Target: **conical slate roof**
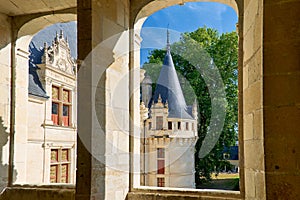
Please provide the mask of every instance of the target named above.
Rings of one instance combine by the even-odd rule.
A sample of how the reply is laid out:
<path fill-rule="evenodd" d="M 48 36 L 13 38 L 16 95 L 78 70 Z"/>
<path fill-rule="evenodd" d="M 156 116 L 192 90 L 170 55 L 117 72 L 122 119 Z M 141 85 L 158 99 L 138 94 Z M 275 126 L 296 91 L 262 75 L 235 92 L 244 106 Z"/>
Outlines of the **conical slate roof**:
<path fill-rule="evenodd" d="M 169 116 L 167 117 L 171 118 L 192 119 L 194 118 L 188 113 L 187 108 L 187 107 L 183 94 L 173 62 L 170 50 L 169 35 L 169 31 L 168 33 L 167 46 L 167 50 L 157 83 L 156 89 L 154 93 L 153 99 L 155 103 L 159 100 L 158 99 L 159 95 L 161 95 L 162 101 L 164 103 L 168 102 Z"/>

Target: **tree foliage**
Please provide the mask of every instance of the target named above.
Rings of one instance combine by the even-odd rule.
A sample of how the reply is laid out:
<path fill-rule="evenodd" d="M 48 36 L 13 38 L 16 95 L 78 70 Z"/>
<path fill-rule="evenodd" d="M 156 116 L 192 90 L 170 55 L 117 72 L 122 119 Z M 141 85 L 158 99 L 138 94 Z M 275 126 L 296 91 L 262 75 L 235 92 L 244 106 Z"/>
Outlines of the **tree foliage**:
<path fill-rule="evenodd" d="M 222 152 L 224 148 L 234 145 L 237 139 L 238 100 L 237 74 L 238 46 L 238 38 L 235 32 L 219 34 L 217 30 L 209 28 L 203 27 L 193 32 L 183 34 L 179 42 L 172 44 L 171 49 L 173 59 L 187 104 L 191 105 L 196 97 L 198 104 L 198 134 L 199 138 L 196 145 L 195 152 L 195 174 L 196 184 L 199 185 L 204 182 L 210 180 L 212 173 L 218 173 L 224 166 L 229 164 L 223 157 Z M 203 158 L 199 158 L 198 154 L 209 128 L 211 117 L 211 97 L 208 86 L 202 75 L 196 67 L 208 67 L 212 58 L 221 75 L 225 88 L 227 104 L 226 109 L 226 115 L 223 129 L 218 141 L 210 153 Z M 143 67 L 148 75 L 152 78 L 153 82 L 157 81 L 165 54 L 165 50 L 160 50 L 156 49 L 150 53 L 149 60 Z M 200 47 L 202 50 L 195 50 Z"/>

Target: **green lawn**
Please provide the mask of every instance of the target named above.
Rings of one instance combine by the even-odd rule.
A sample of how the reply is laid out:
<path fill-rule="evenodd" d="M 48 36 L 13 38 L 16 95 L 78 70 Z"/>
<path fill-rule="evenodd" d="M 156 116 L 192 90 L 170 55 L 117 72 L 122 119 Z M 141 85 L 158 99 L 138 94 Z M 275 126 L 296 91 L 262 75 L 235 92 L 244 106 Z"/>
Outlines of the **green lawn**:
<path fill-rule="evenodd" d="M 220 173 L 216 178 L 213 174 L 212 181 L 205 183 L 198 188 L 200 189 L 218 189 L 229 190 L 233 190 L 238 191 L 239 189 L 239 175 L 238 173 L 234 174 Z"/>

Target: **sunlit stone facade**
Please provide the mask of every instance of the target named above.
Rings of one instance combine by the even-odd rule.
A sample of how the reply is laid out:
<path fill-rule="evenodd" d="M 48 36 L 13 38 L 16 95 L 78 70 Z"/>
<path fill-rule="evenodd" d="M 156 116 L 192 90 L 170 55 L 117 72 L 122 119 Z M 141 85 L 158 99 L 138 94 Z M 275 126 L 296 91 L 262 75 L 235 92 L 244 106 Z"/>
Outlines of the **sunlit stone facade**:
<path fill-rule="evenodd" d="M 25 183 L 36 184 L 65 183 L 75 184 L 76 138 L 76 113 L 77 107 L 76 100 L 77 96 L 76 79 L 76 65 L 73 58 L 71 58 L 69 45 L 65 39 L 62 31 L 54 37 L 52 44 L 48 47 L 46 43 L 43 50 L 42 63 L 36 65 L 30 61 L 29 68 L 29 78 L 28 97 L 24 97 L 24 104 L 27 104 L 28 113 L 27 118 L 27 135 L 23 140 L 26 166 L 25 164 L 24 172 L 26 175 Z M 23 154 L 16 156 L 24 156 Z"/>

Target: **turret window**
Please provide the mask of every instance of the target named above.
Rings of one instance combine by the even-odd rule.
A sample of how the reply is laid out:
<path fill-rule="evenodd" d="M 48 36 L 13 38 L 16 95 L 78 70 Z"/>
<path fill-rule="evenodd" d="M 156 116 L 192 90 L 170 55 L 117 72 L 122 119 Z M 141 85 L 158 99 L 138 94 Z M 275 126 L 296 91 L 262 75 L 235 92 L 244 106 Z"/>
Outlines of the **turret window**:
<path fill-rule="evenodd" d="M 172 130 L 172 122 L 168 122 L 168 130 Z"/>
<path fill-rule="evenodd" d="M 177 125 L 178 130 L 181 130 L 181 122 L 178 122 Z"/>
<path fill-rule="evenodd" d="M 164 187 L 165 185 L 165 179 L 163 178 L 157 178 L 157 186 L 160 187 Z"/>
<path fill-rule="evenodd" d="M 163 117 L 161 116 L 157 116 L 156 119 L 156 130 L 162 130 L 163 128 Z"/>
<path fill-rule="evenodd" d="M 163 148 L 157 148 L 157 174 L 164 174 L 165 172 L 165 149 Z"/>

